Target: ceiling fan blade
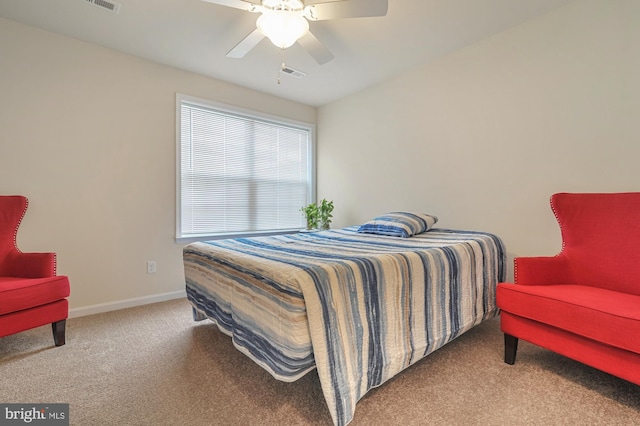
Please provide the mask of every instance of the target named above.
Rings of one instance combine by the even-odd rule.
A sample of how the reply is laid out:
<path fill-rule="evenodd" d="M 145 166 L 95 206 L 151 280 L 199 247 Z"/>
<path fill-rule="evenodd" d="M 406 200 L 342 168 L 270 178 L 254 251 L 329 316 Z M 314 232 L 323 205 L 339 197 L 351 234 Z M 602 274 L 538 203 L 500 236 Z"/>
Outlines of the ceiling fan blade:
<path fill-rule="evenodd" d="M 342 1 L 335 1 L 310 5 L 305 8 L 305 15 L 308 19 L 313 21 L 345 18 L 385 16 L 388 10 L 388 0 L 344 0 Z"/>
<path fill-rule="evenodd" d="M 224 6 L 230 7 L 252 12 L 256 12 L 259 11 L 260 2 L 258 0 L 256 4 L 256 2 L 248 0 L 203 0 L 203 1 Z"/>
<path fill-rule="evenodd" d="M 310 32 L 307 32 L 304 36 L 297 41 L 316 61 L 318 64 L 322 65 L 334 59 L 334 55 Z"/>
<path fill-rule="evenodd" d="M 232 58 L 238 59 L 242 58 L 260 42 L 265 37 L 260 31 L 256 29 L 247 36 L 229 51 L 226 55 L 227 57 Z"/>

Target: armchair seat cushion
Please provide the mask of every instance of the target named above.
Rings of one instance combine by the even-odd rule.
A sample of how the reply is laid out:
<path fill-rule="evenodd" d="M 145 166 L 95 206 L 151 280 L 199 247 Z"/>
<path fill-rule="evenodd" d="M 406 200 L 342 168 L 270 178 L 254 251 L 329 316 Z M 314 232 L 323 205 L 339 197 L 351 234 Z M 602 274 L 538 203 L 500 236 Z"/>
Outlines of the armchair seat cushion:
<path fill-rule="evenodd" d="M 70 288 L 69 281 L 67 276 L 51 276 L 53 277 L 37 278 L 0 277 L 0 315 L 11 313 L 43 305 L 66 298 L 70 293 Z"/>
<path fill-rule="evenodd" d="M 523 285 L 500 283 L 497 292 L 498 305 L 507 312 L 577 334 L 592 340 L 640 354 L 640 296 L 628 294 L 597 287 L 571 284 L 549 285 Z"/>

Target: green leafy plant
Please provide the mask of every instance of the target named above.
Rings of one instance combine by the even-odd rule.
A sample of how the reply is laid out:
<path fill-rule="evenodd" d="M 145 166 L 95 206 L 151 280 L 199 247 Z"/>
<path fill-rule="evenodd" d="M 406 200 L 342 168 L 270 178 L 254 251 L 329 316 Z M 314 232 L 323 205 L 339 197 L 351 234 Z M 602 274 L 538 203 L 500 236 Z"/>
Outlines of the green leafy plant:
<path fill-rule="evenodd" d="M 323 199 L 320 204 L 318 210 L 318 218 L 320 229 L 324 230 L 329 229 L 333 217 L 332 213 L 334 208 L 334 204 L 333 201 L 328 201 L 325 199 Z"/>
<path fill-rule="evenodd" d="M 333 217 L 332 213 L 334 208 L 334 202 L 324 199 L 318 204 L 312 203 L 300 209 L 306 217 L 307 230 L 318 230 L 316 229 L 324 230 L 329 229 Z"/>
<path fill-rule="evenodd" d="M 312 203 L 300 209 L 305 214 L 307 230 L 314 230 L 318 228 L 319 218 L 319 209 L 316 203 Z"/>

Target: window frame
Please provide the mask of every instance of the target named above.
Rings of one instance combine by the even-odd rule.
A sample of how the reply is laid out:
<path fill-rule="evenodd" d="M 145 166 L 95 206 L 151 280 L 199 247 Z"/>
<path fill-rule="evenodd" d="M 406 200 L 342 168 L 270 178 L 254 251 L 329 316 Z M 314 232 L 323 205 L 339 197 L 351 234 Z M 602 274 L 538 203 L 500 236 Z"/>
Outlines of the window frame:
<path fill-rule="evenodd" d="M 176 167 L 175 171 L 176 191 L 176 211 L 175 234 L 176 242 L 184 243 L 231 238 L 274 235 L 298 232 L 301 228 L 286 230 L 272 230 L 249 232 L 234 232 L 191 235 L 186 236 L 181 234 L 182 204 L 182 143 L 181 138 L 182 128 L 181 111 L 183 102 L 224 114 L 236 116 L 246 119 L 259 121 L 281 126 L 291 127 L 309 132 L 309 156 L 307 166 L 309 170 L 310 181 L 308 185 L 308 198 L 307 203 L 313 203 L 316 199 L 317 176 L 316 171 L 316 128 L 315 124 L 296 120 L 214 101 L 180 93 L 176 93 L 176 136 Z"/>

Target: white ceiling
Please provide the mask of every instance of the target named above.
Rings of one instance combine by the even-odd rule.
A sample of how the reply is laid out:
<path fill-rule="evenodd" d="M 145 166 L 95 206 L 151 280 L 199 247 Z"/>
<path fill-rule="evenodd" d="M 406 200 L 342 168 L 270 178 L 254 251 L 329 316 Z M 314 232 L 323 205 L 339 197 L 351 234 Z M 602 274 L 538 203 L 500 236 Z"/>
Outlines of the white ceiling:
<path fill-rule="evenodd" d="M 384 17 L 347 19 L 310 22 L 311 31 L 335 56 L 335 60 L 320 66 L 297 44 L 286 50 L 280 50 L 265 39 L 242 59 L 227 59 L 224 54 L 254 29 L 258 15 L 198 0 L 113 0 L 122 5 L 119 13 L 115 14 L 81 0 L 0 0 L 0 16 L 9 19 L 104 46 L 163 64 L 205 75 L 313 106 L 320 106 L 385 80 L 410 67 L 423 63 L 560 7 L 575 0 L 389 0 L 388 14 Z M 283 74 L 278 85 L 279 70 L 282 62 L 295 69 L 305 72 L 307 76 L 300 80 Z M 306 3 L 324 2 L 317 0 Z"/>

